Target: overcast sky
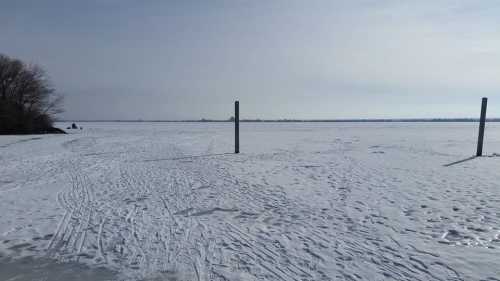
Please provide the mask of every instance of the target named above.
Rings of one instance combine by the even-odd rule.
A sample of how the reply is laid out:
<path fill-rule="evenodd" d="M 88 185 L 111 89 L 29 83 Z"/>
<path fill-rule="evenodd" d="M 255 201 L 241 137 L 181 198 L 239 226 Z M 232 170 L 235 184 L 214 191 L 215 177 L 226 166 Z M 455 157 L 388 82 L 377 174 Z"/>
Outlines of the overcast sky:
<path fill-rule="evenodd" d="M 364 118 L 463 117 L 478 117 L 481 96 L 490 97 L 488 115 L 500 117 L 500 1 L 398 1 L 234 0 L 166 1 L 96 0 L 74 1 L 4 0 L 0 10 L 0 52 L 15 57 L 42 65 L 49 73 L 56 88 L 66 95 L 64 119 L 177 119 L 228 118 L 232 113 L 233 100 L 240 100 L 242 118 Z"/>

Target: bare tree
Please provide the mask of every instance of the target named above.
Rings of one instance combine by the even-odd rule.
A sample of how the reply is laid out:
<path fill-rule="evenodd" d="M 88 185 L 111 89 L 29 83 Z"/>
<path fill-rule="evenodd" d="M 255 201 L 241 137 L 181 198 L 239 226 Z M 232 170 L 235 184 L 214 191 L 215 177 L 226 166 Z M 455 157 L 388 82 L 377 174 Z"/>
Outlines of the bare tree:
<path fill-rule="evenodd" d="M 55 115 L 62 112 L 62 105 L 63 97 L 55 91 L 51 84 L 47 74 L 40 66 L 33 64 L 28 65 L 17 59 L 13 59 L 0 53 L 0 133 L 38 133 L 51 131 L 53 119 Z"/>

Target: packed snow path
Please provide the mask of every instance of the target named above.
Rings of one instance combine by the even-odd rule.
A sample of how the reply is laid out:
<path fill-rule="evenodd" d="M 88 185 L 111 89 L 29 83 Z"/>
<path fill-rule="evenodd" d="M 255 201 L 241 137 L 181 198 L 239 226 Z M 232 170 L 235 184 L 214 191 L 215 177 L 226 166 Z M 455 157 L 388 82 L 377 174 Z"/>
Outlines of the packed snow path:
<path fill-rule="evenodd" d="M 483 157 L 448 167 L 442 165 L 470 156 L 474 150 L 476 127 L 472 124 L 242 124 L 242 154 L 232 154 L 232 124 L 147 124 L 113 124 L 87 123 L 84 130 L 65 136 L 46 136 L 0 137 L 0 254 L 14 257 L 37 256 L 106 267 L 119 273 L 119 280 L 500 280 L 500 157 Z M 486 152 L 491 156 L 500 149 L 500 126 L 491 124 L 487 129 Z"/>

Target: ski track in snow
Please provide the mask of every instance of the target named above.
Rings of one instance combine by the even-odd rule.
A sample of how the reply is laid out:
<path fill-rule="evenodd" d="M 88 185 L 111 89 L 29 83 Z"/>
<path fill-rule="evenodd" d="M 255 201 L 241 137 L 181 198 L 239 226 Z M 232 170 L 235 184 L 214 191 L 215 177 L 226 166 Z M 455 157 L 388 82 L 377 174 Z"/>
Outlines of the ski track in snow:
<path fill-rule="evenodd" d="M 223 153 L 230 146 L 230 127 L 175 130 L 169 134 L 158 129 L 128 133 L 126 127 L 116 136 L 105 130 L 97 130 L 62 137 L 52 150 L 32 161 L 13 152 L 2 159 L 1 175 L 9 179 L 0 183 L 0 195 L 8 196 L 28 186 L 35 191 L 62 183 L 47 201 L 57 204 L 49 218 L 50 232 L 33 231 L 31 238 L 15 239 L 22 230 L 13 220 L 30 216 L 17 211 L 9 222 L 13 227 L 0 234 L 0 241 L 3 251 L 20 255 L 43 255 L 64 262 L 74 261 L 94 266 L 103 266 L 120 272 L 120 280 L 463 280 L 496 279 L 500 274 L 494 267 L 499 255 L 500 190 L 493 188 L 499 178 L 493 171 L 486 171 L 483 178 L 470 178 L 477 172 L 471 162 L 453 170 L 440 165 L 461 156 L 453 151 L 437 154 L 437 148 L 416 144 L 384 145 L 343 127 L 320 135 L 310 135 L 306 132 L 295 132 L 295 143 L 236 155 Z M 16 147 L 43 142 L 44 138 L 33 141 L 19 141 L 0 146 L 2 153 Z M 463 264 L 485 258 L 482 271 Z M 498 168 L 498 163 L 485 159 Z M 36 220 L 29 223 L 36 229 Z M 36 201 L 42 197 L 31 196 Z M 13 203 L 16 197 L 8 197 Z"/>

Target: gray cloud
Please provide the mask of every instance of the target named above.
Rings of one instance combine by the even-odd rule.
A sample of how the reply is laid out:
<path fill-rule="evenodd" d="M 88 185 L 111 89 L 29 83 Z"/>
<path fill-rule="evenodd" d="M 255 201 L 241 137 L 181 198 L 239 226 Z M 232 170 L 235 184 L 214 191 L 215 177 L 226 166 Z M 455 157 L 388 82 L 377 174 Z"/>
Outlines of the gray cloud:
<path fill-rule="evenodd" d="M 7 3 L 0 12 L 0 52 L 39 63 L 47 68 L 57 88 L 67 96 L 65 118 L 92 119 L 138 119 L 227 118 L 231 113 L 232 100 L 241 99 L 243 117 L 277 118 L 466 117 L 478 115 L 480 96 L 490 96 L 490 115 L 500 110 L 500 29 L 500 3 L 496 1 L 236 1 L 45 1 L 21 1 Z"/>

